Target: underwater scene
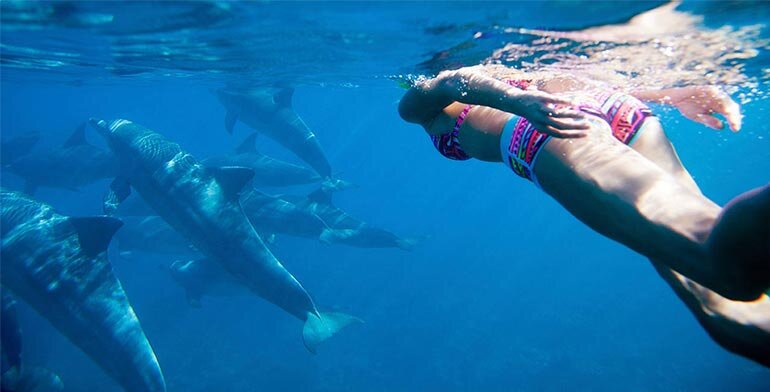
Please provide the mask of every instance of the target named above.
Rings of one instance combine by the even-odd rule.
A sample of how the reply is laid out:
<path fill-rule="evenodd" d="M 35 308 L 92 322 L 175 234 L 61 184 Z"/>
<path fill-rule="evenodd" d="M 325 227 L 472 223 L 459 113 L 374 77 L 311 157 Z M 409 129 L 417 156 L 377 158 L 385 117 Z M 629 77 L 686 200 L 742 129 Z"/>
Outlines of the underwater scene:
<path fill-rule="evenodd" d="M 609 1 L 419 2 L 189 1 L 145 2 L 0 0 L 0 194 L 2 249 L 0 254 L 2 391 L 133 392 L 308 391 L 770 391 L 770 3 L 766 1 Z"/>

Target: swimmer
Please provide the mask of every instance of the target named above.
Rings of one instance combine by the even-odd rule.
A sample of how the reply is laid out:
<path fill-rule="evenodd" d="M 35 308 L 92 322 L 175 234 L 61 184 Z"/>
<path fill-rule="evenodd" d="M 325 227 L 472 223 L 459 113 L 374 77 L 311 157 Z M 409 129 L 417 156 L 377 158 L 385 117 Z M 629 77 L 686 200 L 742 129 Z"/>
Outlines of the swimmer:
<path fill-rule="evenodd" d="M 736 133 L 741 127 L 740 106 L 718 88 L 701 86 L 641 91 L 620 91 L 597 86 L 590 81 L 566 75 L 524 72 L 501 66 L 477 66 L 442 72 L 433 78 L 416 83 L 401 100 L 398 111 L 403 119 L 423 126 L 441 155 L 454 160 L 476 159 L 488 162 L 502 162 L 517 175 L 531 181 L 592 229 L 649 258 L 660 274 L 683 300 L 714 339 L 724 347 L 770 367 L 770 300 L 765 292 L 770 286 L 770 185 L 740 195 L 723 208 L 704 196 L 680 161 L 659 120 L 643 101 L 673 106 L 688 118 L 715 129 L 729 128 Z M 718 118 L 722 114 L 727 124 Z"/>

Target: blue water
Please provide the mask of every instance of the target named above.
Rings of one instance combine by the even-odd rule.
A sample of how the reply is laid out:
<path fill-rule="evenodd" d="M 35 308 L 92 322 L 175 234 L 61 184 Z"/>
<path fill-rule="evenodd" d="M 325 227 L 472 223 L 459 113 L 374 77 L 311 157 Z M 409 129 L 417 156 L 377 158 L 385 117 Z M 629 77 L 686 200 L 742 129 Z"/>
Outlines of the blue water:
<path fill-rule="evenodd" d="M 474 161 L 455 163 L 437 155 L 421 129 L 398 118 L 397 103 L 404 92 L 392 78 L 428 72 L 418 66 L 439 51 L 470 40 L 474 33 L 510 26 L 566 30 L 622 20 L 651 5 L 559 2 L 559 6 L 537 3 L 471 5 L 463 3 L 229 3 L 214 16 L 198 10 L 175 25 L 170 23 L 189 3 L 135 6 L 83 2 L 67 13 L 30 13 L 33 22 L 7 25 L 13 15 L 4 3 L 0 127 L 4 138 L 33 131 L 43 134 L 40 149 L 59 145 L 87 117 L 126 118 L 164 134 L 199 158 L 229 152 L 252 131 L 240 123 L 231 137 L 224 130 L 224 109 L 208 89 L 239 82 L 294 84 L 294 108 L 317 135 L 337 175 L 359 186 L 335 195 L 336 204 L 353 215 L 404 236 L 430 236 L 411 252 L 394 249 L 362 249 L 282 236 L 271 249 L 308 290 L 319 306 L 354 314 L 366 322 L 344 330 L 311 356 L 301 344 L 301 323 L 256 297 L 205 298 L 201 310 L 188 307 L 183 292 L 161 267 L 174 260 L 148 253 L 127 260 L 113 251 L 110 258 L 161 364 L 169 391 L 560 391 L 564 390 L 629 391 L 770 391 L 770 371 L 717 347 L 643 257 L 589 230 L 538 189 L 501 166 Z M 744 130 L 738 134 L 711 131 L 665 109 L 658 112 L 679 155 L 707 196 L 722 204 L 743 191 L 770 182 L 770 116 L 765 84 L 759 83 L 757 97 L 743 104 Z M 23 308 L 25 361 L 57 371 L 69 391 L 116 391 L 120 388 L 89 359 L 29 308 Z M 34 196 L 68 215 L 101 214 L 101 199 L 110 182 L 105 179 L 75 192 L 42 187 Z M 704 26 L 766 24 L 767 4 L 756 3 L 728 10 L 712 10 L 714 3 L 685 3 L 683 10 L 705 14 Z M 297 158 L 264 136 L 257 139 L 261 152 L 297 163 Z M 759 79 L 769 67 L 766 49 L 747 62 L 748 73 Z M 481 42 L 459 57 L 467 66 L 481 61 L 491 43 Z M 111 23 L 97 24 L 74 17 L 88 12 L 119 15 Z M 21 180 L 2 171 L 2 186 L 21 190 Z M 131 52 L 133 61 L 116 58 L 116 48 Z M 105 146 L 96 133 L 89 131 L 87 137 L 94 145 Z M 313 187 L 268 191 L 306 193 Z M 79 53 L 76 62 L 53 52 Z M 615 11 L 591 12 L 591 6 Z M 35 60 L 62 61 L 56 66 Z M 726 15 L 720 23 L 712 13 Z M 770 37 L 763 27 L 760 39 Z"/>

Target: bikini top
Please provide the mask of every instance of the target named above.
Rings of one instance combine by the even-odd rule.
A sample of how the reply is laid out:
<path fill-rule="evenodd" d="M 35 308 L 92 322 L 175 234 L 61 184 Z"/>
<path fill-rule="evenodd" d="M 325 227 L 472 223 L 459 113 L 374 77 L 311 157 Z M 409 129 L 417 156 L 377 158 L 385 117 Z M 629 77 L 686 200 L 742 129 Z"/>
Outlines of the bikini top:
<path fill-rule="evenodd" d="M 459 141 L 459 132 L 461 127 L 473 105 L 467 105 L 456 119 L 453 129 L 449 132 L 439 135 L 429 135 L 434 145 L 441 155 L 453 160 L 467 160 L 471 158 L 461 147 Z M 521 89 L 526 89 L 531 85 L 531 80 L 505 80 L 509 85 Z"/>

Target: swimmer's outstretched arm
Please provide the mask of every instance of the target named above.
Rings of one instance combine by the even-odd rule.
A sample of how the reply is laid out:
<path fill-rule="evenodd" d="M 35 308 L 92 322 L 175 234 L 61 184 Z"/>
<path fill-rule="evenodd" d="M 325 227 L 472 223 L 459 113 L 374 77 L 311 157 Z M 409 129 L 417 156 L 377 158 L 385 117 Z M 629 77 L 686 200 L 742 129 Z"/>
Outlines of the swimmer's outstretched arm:
<path fill-rule="evenodd" d="M 735 132 L 740 131 L 742 119 L 739 105 L 720 89 L 712 86 L 690 86 L 686 87 L 657 90 L 645 90 L 633 91 L 629 94 L 644 101 L 674 106 L 687 118 L 712 128 L 720 130 L 724 128 L 724 123 L 714 115 L 721 114 L 727 121 L 731 130 Z"/>
<path fill-rule="evenodd" d="M 558 109 L 555 105 L 573 106 L 570 100 L 542 92 L 536 91 L 520 90 L 487 75 L 471 66 L 453 71 L 443 71 L 434 78 L 419 82 L 405 94 L 399 105 L 399 113 L 404 120 L 422 125 L 428 130 L 432 122 L 443 109 L 454 102 L 486 106 L 525 117 L 539 130 L 557 138 L 575 138 L 585 136 L 585 130 L 589 128 L 583 113 L 573 109 Z"/>

